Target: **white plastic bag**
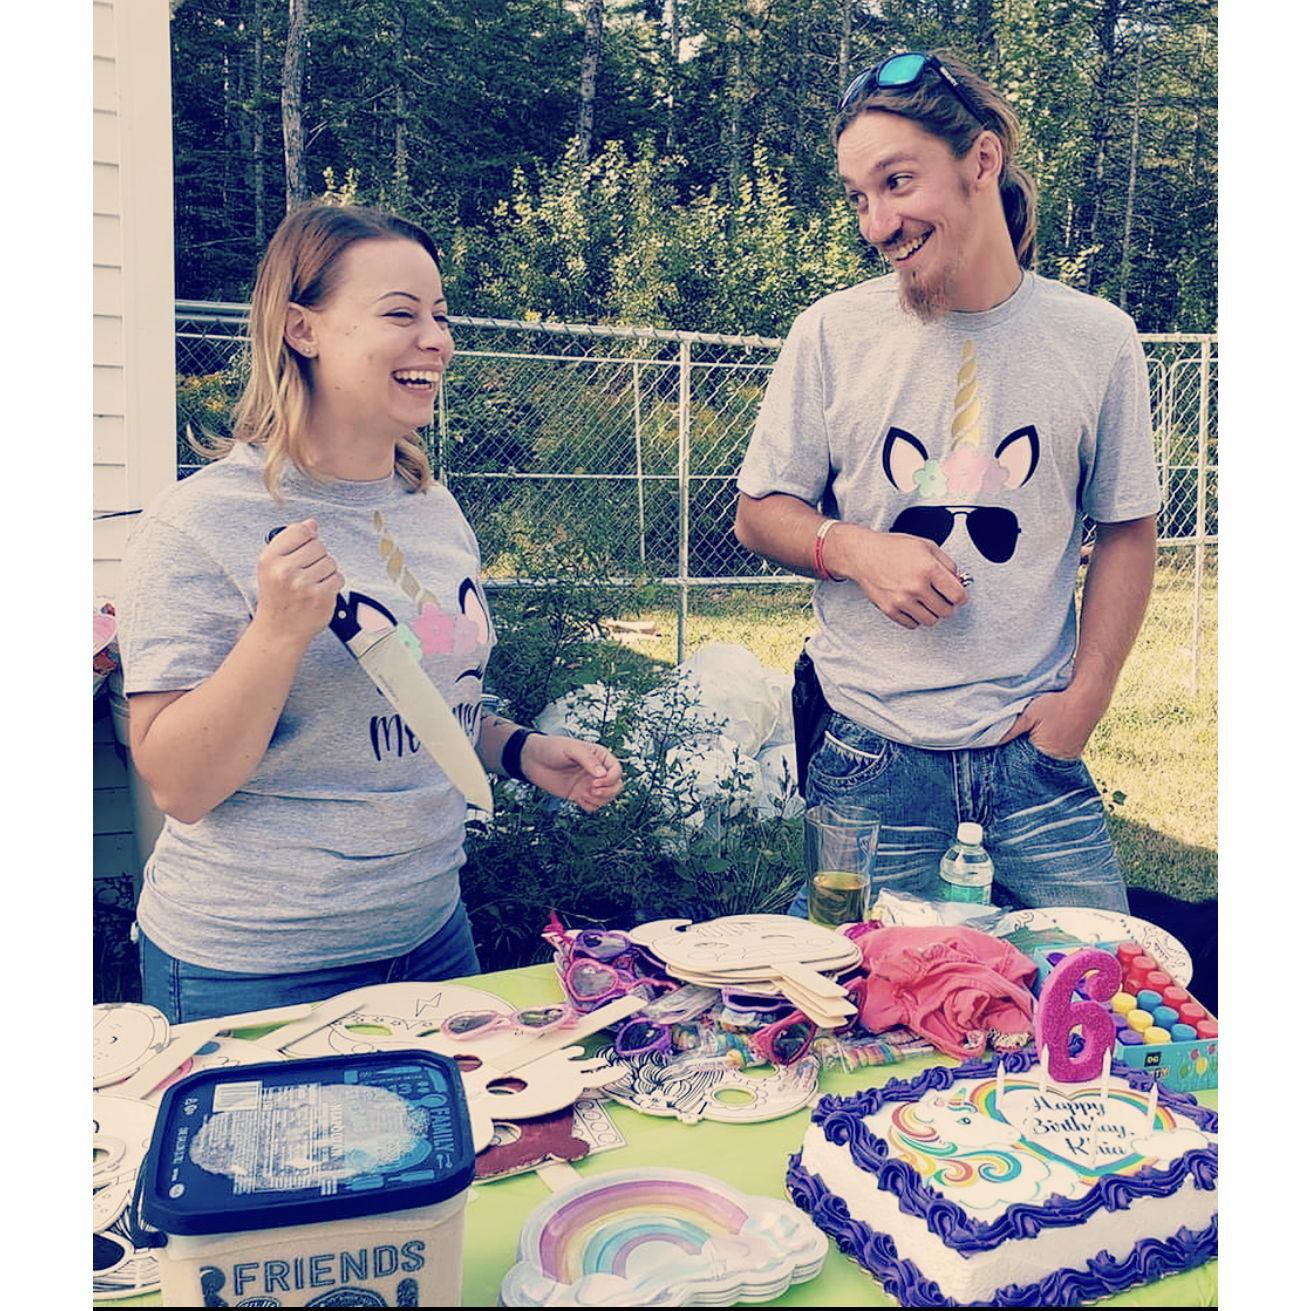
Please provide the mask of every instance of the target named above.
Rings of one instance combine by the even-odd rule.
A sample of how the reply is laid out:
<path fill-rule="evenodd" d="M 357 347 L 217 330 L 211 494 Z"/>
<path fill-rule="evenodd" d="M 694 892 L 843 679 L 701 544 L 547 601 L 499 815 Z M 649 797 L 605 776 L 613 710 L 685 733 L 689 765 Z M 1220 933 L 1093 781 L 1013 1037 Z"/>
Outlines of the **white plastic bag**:
<path fill-rule="evenodd" d="M 674 771 L 690 776 L 692 796 L 700 806 L 687 820 L 688 825 L 695 828 L 703 825 L 708 812 L 716 811 L 725 818 L 758 806 L 764 793 L 761 769 L 757 761 L 743 752 L 731 739 L 721 735 L 714 746 L 706 747 L 697 746 L 676 748 L 668 753 L 668 761 Z"/>
<path fill-rule="evenodd" d="M 777 818 L 781 814 L 783 818 L 791 818 L 804 812 L 805 804 L 797 789 L 797 771 L 795 745 L 789 742 L 784 744 L 765 748 L 756 759 L 761 771 L 762 781 L 762 794 L 757 809 L 762 818 Z"/>
<path fill-rule="evenodd" d="M 593 741 L 599 738 L 598 728 L 613 719 L 620 694 L 600 683 L 592 683 L 567 692 L 544 708 L 534 722 L 534 727 L 546 734 L 561 734 Z"/>
<path fill-rule="evenodd" d="M 795 679 L 791 672 L 785 672 L 766 667 L 765 673 L 767 682 L 776 701 L 777 719 L 775 728 L 762 745 L 762 750 L 793 743 L 795 739 L 792 705 L 792 690 Z"/>
<path fill-rule="evenodd" d="M 750 649 L 736 644 L 712 643 L 700 648 L 679 667 L 694 677 L 699 687 L 699 701 L 711 715 L 725 721 L 722 731 L 748 755 L 754 757 L 778 727 L 779 713 L 778 694 L 769 682 L 769 672 Z"/>

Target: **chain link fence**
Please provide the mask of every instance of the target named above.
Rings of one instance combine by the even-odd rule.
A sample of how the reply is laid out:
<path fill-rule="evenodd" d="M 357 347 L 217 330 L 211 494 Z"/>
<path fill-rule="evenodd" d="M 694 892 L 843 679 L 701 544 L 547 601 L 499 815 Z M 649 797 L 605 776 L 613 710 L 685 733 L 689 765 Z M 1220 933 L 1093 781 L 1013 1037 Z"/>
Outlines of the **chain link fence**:
<path fill-rule="evenodd" d="M 604 542 L 611 581 L 639 581 L 667 589 L 676 610 L 676 658 L 682 659 L 691 613 L 711 611 L 733 589 L 756 586 L 794 606 L 796 592 L 779 584 L 809 584 L 741 549 L 734 536 L 735 480 L 781 339 L 643 329 L 493 320 L 458 316 L 451 319 L 459 348 L 439 391 L 436 424 L 425 435 L 438 477 L 452 489 L 478 533 L 491 586 L 514 586 L 524 543 L 548 553 L 553 543 L 581 539 Z M 1195 695 L 1215 663 L 1218 445 L 1216 336 L 1147 334 L 1142 337 L 1148 361 L 1162 500 L 1158 581 L 1144 636 L 1164 677 L 1180 678 Z M 178 301 L 176 316 L 179 474 L 184 477 L 200 463 L 186 436 L 206 430 L 222 432 L 245 375 L 246 305 Z"/>

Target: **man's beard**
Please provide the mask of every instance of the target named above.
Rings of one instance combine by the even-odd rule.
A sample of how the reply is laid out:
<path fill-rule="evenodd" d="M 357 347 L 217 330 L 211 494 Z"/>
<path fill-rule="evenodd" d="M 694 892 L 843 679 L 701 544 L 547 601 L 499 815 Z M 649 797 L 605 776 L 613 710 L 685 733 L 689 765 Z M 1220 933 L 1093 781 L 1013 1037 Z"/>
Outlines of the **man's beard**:
<path fill-rule="evenodd" d="M 903 309 L 923 322 L 932 322 L 943 317 L 950 308 L 951 293 L 959 271 L 960 262 L 958 257 L 947 268 L 940 270 L 936 276 L 927 279 L 914 271 L 906 275 L 898 274 L 898 288 L 900 303 Z"/>

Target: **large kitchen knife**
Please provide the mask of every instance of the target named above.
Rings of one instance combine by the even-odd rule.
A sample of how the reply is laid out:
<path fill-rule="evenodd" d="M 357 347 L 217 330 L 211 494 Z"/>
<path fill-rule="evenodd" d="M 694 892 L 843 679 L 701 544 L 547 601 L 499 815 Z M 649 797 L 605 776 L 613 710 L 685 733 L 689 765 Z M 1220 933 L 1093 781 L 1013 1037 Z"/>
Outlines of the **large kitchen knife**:
<path fill-rule="evenodd" d="M 337 596 L 330 627 L 456 787 L 471 805 L 491 813 L 494 805 L 489 780 L 473 746 L 449 706 L 399 635 L 397 623 L 389 611 L 372 599 L 344 589 Z M 360 621 L 361 607 L 365 607 L 391 622 L 365 628 Z M 269 541 L 283 529 L 277 527 L 268 534 Z"/>

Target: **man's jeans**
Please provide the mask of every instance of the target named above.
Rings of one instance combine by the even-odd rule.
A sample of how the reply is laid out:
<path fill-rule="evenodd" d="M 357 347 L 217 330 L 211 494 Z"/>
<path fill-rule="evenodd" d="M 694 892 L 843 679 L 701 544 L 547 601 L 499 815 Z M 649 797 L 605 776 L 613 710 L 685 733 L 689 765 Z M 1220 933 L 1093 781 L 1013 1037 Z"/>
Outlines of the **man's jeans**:
<path fill-rule="evenodd" d="M 926 750 L 895 743 L 835 712 L 823 740 L 809 763 L 806 800 L 809 805 L 851 803 L 872 809 L 881 821 L 872 897 L 881 885 L 929 899 L 936 898 L 939 860 L 953 841 L 958 823 L 971 820 L 984 826 L 983 842 L 995 865 L 993 902 L 1022 906 L 1082 906 L 1128 911 L 1124 881 L 1109 839 L 1101 797 L 1082 760 L 1061 760 L 1041 753 L 1025 734 L 997 747 L 957 750 Z M 804 884 L 789 913 L 806 915 Z"/>
<path fill-rule="evenodd" d="M 478 974 L 480 968 L 465 907 L 460 901 L 449 919 L 434 935 L 406 954 L 396 957 L 305 972 L 274 974 L 246 974 L 203 968 L 170 956 L 138 930 L 144 1002 L 158 1008 L 172 1024 L 307 1002 L 315 1002 L 355 988 L 399 981 L 435 981 Z"/>

